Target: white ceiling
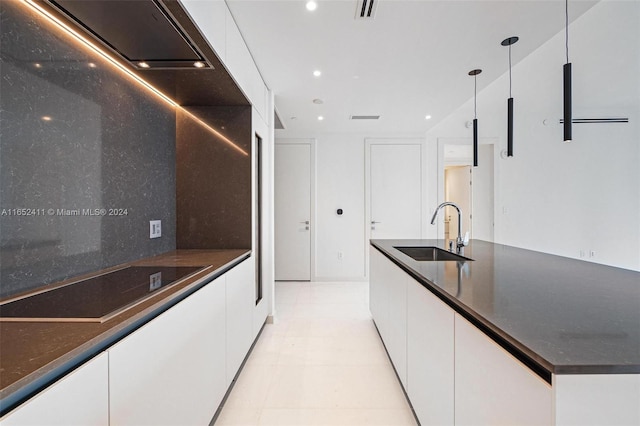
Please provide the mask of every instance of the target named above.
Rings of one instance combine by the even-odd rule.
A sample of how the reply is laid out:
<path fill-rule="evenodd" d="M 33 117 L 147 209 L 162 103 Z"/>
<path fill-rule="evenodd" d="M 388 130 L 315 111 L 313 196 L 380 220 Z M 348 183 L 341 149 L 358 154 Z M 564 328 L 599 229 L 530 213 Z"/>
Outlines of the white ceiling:
<path fill-rule="evenodd" d="M 357 0 L 318 0 L 318 9 L 310 13 L 305 7 L 306 0 L 226 0 L 267 85 L 275 94 L 276 108 L 286 129 L 278 134 L 327 132 L 416 133 L 426 131 L 473 96 L 474 83 L 468 72 L 475 68 L 483 69 L 477 80 L 479 91 L 508 70 L 508 48 L 499 44 L 508 36 L 520 36 L 520 41 L 512 46 L 512 61 L 514 65 L 564 28 L 564 0 L 463 1 L 459 0 L 379 0 L 375 19 L 367 21 L 355 20 Z M 594 5 L 595 1 L 574 0 L 568 4 L 571 22 Z M 350 121 L 349 115 L 381 115 L 379 121 Z M 322 70 L 322 77 L 313 77 L 315 69 Z M 316 97 L 325 101 L 320 106 L 312 102 Z M 564 62 L 564 57 L 558 57 L 558 67 Z M 320 115 L 324 116 L 323 122 L 316 119 Z M 424 119 L 427 114 L 432 116 L 431 120 Z"/>

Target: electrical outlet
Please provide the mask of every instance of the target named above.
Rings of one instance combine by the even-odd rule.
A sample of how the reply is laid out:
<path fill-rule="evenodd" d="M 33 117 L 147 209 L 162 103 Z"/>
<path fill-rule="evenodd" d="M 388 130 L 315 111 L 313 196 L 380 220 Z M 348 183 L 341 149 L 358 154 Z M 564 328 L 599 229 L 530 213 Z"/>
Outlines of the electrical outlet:
<path fill-rule="evenodd" d="M 341 260 L 343 259 L 343 253 L 344 252 L 340 251 L 338 253 L 338 259 Z"/>
<path fill-rule="evenodd" d="M 580 256 L 580 258 L 584 258 L 586 255 L 585 250 L 580 250 L 579 254 Z"/>
<path fill-rule="evenodd" d="M 596 253 L 595 250 L 591 249 L 589 252 L 589 257 L 592 258 L 596 257 Z"/>
<path fill-rule="evenodd" d="M 150 223 L 150 237 L 151 239 L 156 238 L 158 238 L 162 236 L 161 225 L 161 220 L 152 220 L 148 223 Z"/>
<path fill-rule="evenodd" d="M 151 274 L 149 277 L 149 290 L 150 292 L 156 290 L 161 287 L 162 283 L 162 272 L 156 272 L 158 273 Z"/>

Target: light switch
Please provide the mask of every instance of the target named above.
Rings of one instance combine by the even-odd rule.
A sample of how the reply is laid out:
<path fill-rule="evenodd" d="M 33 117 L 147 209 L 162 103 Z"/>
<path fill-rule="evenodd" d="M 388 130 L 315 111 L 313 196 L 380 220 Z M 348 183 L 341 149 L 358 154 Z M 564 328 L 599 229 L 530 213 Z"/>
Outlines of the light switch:
<path fill-rule="evenodd" d="M 162 233 L 161 228 L 161 220 L 151 220 L 150 223 L 150 238 L 152 239 L 161 237 Z"/>

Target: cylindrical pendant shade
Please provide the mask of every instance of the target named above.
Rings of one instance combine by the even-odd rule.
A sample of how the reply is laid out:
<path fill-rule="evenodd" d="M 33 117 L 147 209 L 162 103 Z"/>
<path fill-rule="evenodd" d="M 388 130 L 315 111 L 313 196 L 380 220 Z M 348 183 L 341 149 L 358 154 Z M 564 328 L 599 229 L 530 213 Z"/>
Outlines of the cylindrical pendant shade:
<path fill-rule="evenodd" d="M 507 146 L 507 153 L 508 157 L 513 157 L 513 122 L 514 102 L 513 98 L 508 98 L 508 120 L 507 125 L 508 123 Z"/>
<path fill-rule="evenodd" d="M 564 84 L 563 88 L 564 100 L 564 141 L 569 143 L 572 139 L 572 108 L 571 67 L 571 63 L 566 63 L 563 67 L 563 73 L 564 77 L 563 80 Z"/>
<path fill-rule="evenodd" d="M 473 123 L 473 163 L 474 167 L 478 167 L 478 120 L 474 118 Z"/>

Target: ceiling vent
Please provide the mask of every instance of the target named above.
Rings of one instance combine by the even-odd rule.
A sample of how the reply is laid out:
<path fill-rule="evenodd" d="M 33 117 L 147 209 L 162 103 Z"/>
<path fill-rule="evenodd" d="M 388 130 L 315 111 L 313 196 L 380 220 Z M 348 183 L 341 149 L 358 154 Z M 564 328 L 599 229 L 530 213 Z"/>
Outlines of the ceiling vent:
<path fill-rule="evenodd" d="M 350 118 L 350 120 L 378 120 L 380 117 L 380 115 L 351 115 Z"/>
<path fill-rule="evenodd" d="M 355 18 L 357 20 L 364 20 L 373 19 L 375 16 L 375 14 L 379 0 L 357 0 L 357 6 Z"/>

